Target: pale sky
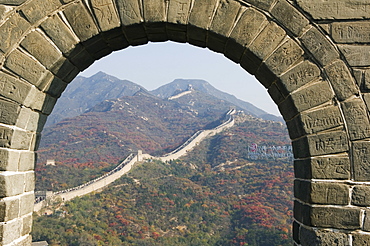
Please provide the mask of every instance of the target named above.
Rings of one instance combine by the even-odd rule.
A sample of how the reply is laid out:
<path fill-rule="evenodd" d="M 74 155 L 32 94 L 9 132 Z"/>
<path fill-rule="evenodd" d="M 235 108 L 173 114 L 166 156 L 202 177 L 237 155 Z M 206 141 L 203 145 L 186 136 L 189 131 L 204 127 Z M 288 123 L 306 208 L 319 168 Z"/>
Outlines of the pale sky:
<path fill-rule="evenodd" d="M 187 79 L 201 79 L 205 80 L 218 89 L 233 95 L 240 99 L 249 102 L 271 114 L 280 115 L 279 111 L 263 86 L 258 81 L 239 66 L 221 54 L 217 53 L 205 48 L 201 48 L 187 44 L 183 44 L 172 42 L 164 42 L 159 43 L 150 43 L 146 45 L 131 47 L 113 53 L 97 61 L 86 70 L 81 73 L 82 76 L 89 77 L 100 71 L 107 73 L 120 79 L 127 79 L 144 87 L 149 90 L 155 89 L 162 85 L 169 83 L 178 78 Z"/>

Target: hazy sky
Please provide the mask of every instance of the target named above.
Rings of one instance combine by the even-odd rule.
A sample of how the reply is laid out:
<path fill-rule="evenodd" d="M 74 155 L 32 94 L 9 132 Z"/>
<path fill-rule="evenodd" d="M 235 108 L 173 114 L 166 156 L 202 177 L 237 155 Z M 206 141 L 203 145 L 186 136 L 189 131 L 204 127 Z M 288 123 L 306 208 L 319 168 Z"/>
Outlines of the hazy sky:
<path fill-rule="evenodd" d="M 89 77 L 100 71 L 107 73 L 121 79 L 127 79 L 144 87 L 149 90 L 153 90 L 178 78 L 187 79 L 204 79 L 218 89 L 236 96 L 236 97 L 249 102 L 271 114 L 280 115 L 279 111 L 263 86 L 252 76 L 236 64 L 222 55 L 209 50 L 185 44 L 170 42 L 160 43 L 151 43 L 136 47 L 130 47 L 120 51 L 111 54 L 96 62 L 79 75 Z"/>

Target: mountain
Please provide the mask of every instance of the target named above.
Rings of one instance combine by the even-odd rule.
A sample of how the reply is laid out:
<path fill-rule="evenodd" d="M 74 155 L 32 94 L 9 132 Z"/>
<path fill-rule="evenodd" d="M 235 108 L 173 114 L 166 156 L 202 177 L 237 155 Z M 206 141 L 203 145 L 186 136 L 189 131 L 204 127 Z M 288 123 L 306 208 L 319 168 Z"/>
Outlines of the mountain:
<path fill-rule="evenodd" d="M 140 90 L 145 90 L 145 88 L 127 80 L 121 80 L 115 77 L 106 74 L 102 72 L 100 72 L 88 78 L 79 75 L 66 89 L 58 100 L 54 108 L 52 113 L 49 117 L 45 126 L 50 126 L 65 118 L 77 116 L 83 113 L 98 103 L 108 99 L 117 98 L 124 96 L 130 96 Z"/>
<path fill-rule="evenodd" d="M 172 82 L 162 86 L 154 90 L 150 91 L 152 94 L 162 98 L 168 98 L 182 91 L 188 90 L 189 84 L 196 91 L 204 92 L 206 94 L 211 95 L 225 101 L 229 102 L 242 109 L 246 112 L 254 116 L 269 120 L 279 121 L 283 121 L 283 119 L 274 115 L 269 114 L 266 112 L 258 108 L 252 104 L 239 99 L 234 96 L 227 93 L 221 91 L 212 86 L 211 84 L 206 81 L 202 80 L 190 79 L 177 79 Z"/>

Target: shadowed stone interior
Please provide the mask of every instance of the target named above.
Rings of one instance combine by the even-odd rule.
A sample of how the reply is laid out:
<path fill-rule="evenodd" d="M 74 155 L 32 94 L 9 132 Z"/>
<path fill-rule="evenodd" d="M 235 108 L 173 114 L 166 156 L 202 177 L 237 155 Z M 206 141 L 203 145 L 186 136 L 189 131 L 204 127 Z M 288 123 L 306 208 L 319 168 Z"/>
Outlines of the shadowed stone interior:
<path fill-rule="evenodd" d="M 46 117 L 50 114 L 57 99 L 72 79 L 98 59 L 129 46 L 143 45 L 150 41 L 158 42 L 167 41 L 185 42 L 221 53 L 253 75 L 268 91 L 287 123 L 293 146 L 295 159 L 294 166 L 296 179 L 294 185 L 295 196 L 293 234 L 295 245 L 311 246 L 320 245 L 370 245 L 370 198 L 370 124 L 369 117 L 370 95 L 370 6 L 370 0 L 131 0 L 0 0 L 0 230 L 0 245 L 30 245 L 34 190 L 34 155 Z"/>

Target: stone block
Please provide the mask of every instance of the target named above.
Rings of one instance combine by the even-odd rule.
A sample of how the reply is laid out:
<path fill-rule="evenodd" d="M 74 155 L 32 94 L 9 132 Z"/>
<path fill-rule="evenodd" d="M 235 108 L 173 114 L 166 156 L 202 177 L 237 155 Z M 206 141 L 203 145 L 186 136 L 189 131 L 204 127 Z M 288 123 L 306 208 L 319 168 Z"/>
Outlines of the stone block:
<path fill-rule="evenodd" d="M 44 100 L 45 102 L 46 93 L 43 92 L 38 89 L 39 88 L 32 87 L 24 103 L 25 106 L 30 108 L 34 110 L 41 111 L 43 106 Z"/>
<path fill-rule="evenodd" d="M 85 48 L 87 52 L 89 52 L 94 59 L 97 60 L 111 53 L 112 51 L 109 47 L 108 45 L 103 38 L 102 35 L 98 35 L 82 43 L 83 47 Z"/>
<path fill-rule="evenodd" d="M 320 20 L 337 19 L 337 20 L 344 19 L 344 20 L 351 19 L 355 19 L 370 18 L 370 13 L 368 9 L 370 2 L 369 0 L 349 1 L 327 0 L 297 0 L 297 4 L 305 11 L 309 13 L 314 19 Z"/>
<path fill-rule="evenodd" d="M 35 173 L 32 171 L 30 171 L 25 173 L 25 190 L 23 191 L 27 192 L 34 191 L 35 187 Z"/>
<path fill-rule="evenodd" d="M 333 131 L 335 132 L 330 132 L 307 136 L 299 139 L 292 142 L 294 155 L 295 158 L 304 158 L 312 156 L 317 156 L 330 154 L 334 154 L 348 151 L 349 149 L 347 136 L 344 131 Z"/>
<path fill-rule="evenodd" d="M 311 225 L 313 226 L 327 228 L 354 230 L 361 229 L 361 225 L 362 215 L 361 210 L 356 208 L 338 207 L 324 207 L 316 206 L 311 208 Z"/>
<path fill-rule="evenodd" d="M 301 228 L 300 224 L 299 224 L 295 221 L 293 221 L 293 227 L 292 225 L 293 235 L 293 239 L 295 243 L 300 244 L 299 233 L 300 235 L 300 226 Z"/>
<path fill-rule="evenodd" d="M 19 202 L 20 204 L 19 198 L 14 198 L 16 199 L 0 199 L 0 222 L 5 222 L 18 218 L 20 211 L 19 212 L 20 206 Z"/>
<path fill-rule="evenodd" d="M 179 25 L 170 23 L 167 23 L 166 26 L 166 31 L 168 39 L 169 40 L 181 43 L 186 43 L 187 41 L 187 26 L 183 25 Z"/>
<path fill-rule="evenodd" d="M 89 67 L 95 60 L 90 53 L 88 53 L 84 47 L 80 46 L 76 46 L 76 48 L 71 52 L 67 58 L 69 59 L 71 63 L 75 66 L 81 71 L 82 71 Z"/>
<path fill-rule="evenodd" d="M 369 232 L 370 232 L 370 210 L 368 209 L 365 210 L 364 219 L 363 230 Z"/>
<path fill-rule="evenodd" d="M 57 99 L 48 95 L 46 95 L 42 108 L 42 113 L 49 115 L 51 114 L 52 110 L 54 107 L 57 101 Z"/>
<path fill-rule="evenodd" d="M 21 236 L 24 236 L 30 234 L 32 229 L 33 219 L 32 215 L 28 215 L 28 216 L 23 217 L 22 226 Z"/>
<path fill-rule="evenodd" d="M 268 88 L 268 92 L 272 99 L 277 105 L 281 103 L 285 98 L 283 94 L 284 93 L 281 93 L 280 89 L 275 82 L 274 84 L 273 84 Z"/>
<path fill-rule="evenodd" d="M 139 5 L 139 1 L 135 0 L 116 0 L 117 9 L 123 26 L 127 26 L 137 24 L 143 22 L 143 18 L 141 12 L 141 6 Z"/>
<path fill-rule="evenodd" d="M 333 22 L 331 25 L 331 36 L 336 43 L 369 43 L 370 41 L 370 21 L 355 21 L 351 22 L 345 21 L 347 22 Z"/>
<path fill-rule="evenodd" d="M 48 36 L 60 50 L 62 53 L 67 54 L 74 48 L 79 41 L 76 36 L 72 33 L 65 23 L 62 21 L 58 15 L 53 15 L 45 20 L 41 25 L 42 28 Z"/>
<path fill-rule="evenodd" d="M 286 34 L 284 30 L 274 22 L 270 22 L 262 31 L 251 44 L 250 43 L 249 49 L 259 63 L 269 56 L 279 45 L 283 40 Z"/>
<path fill-rule="evenodd" d="M 23 238 L 21 241 L 19 241 L 17 246 L 28 246 L 32 244 L 32 236 L 30 235 L 24 237 Z"/>
<path fill-rule="evenodd" d="M 195 27 L 196 26 L 189 25 L 187 28 L 187 42 L 198 47 L 206 48 L 207 46 L 206 41 L 207 43 L 207 38 L 208 34 L 207 30 Z"/>
<path fill-rule="evenodd" d="M 113 29 L 107 32 L 102 33 L 103 36 L 110 49 L 114 51 L 117 50 L 121 50 L 128 47 L 129 45 L 129 43 L 125 36 L 124 36 L 122 28 L 115 28 L 117 29 Z"/>
<path fill-rule="evenodd" d="M 369 207 L 370 205 L 370 186 L 364 185 L 357 185 L 353 187 L 352 198 L 352 202 L 351 200 L 352 205 Z"/>
<path fill-rule="evenodd" d="M 306 225 L 310 225 L 310 219 L 311 207 L 308 205 L 302 203 L 297 200 L 294 200 L 293 214 L 295 219 L 299 222 L 304 224 Z"/>
<path fill-rule="evenodd" d="M 194 4 L 189 17 L 189 24 L 198 28 L 207 30 L 210 25 L 213 16 L 217 5 L 218 0 L 194 0 Z"/>
<path fill-rule="evenodd" d="M 354 165 L 353 170 L 354 168 L 353 175 L 354 181 L 364 181 L 369 182 L 370 180 L 370 142 L 368 141 L 360 141 L 356 142 L 353 142 L 352 147 L 352 155 Z"/>
<path fill-rule="evenodd" d="M 77 3 L 73 3 L 65 8 L 63 12 L 64 12 L 65 16 L 66 17 L 74 32 L 77 36 L 82 42 L 87 40 L 96 35 L 100 32 L 99 31 L 95 24 L 93 19 L 89 12 L 85 6 L 82 2 L 75 2 Z"/>
<path fill-rule="evenodd" d="M 11 125 L 15 125 L 21 109 L 21 107 L 17 104 L 0 97 L 0 122 L 6 124 Z"/>
<path fill-rule="evenodd" d="M 11 70 L 18 75 L 37 87 L 40 83 L 40 81 L 42 77 L 45 72 L 45 68 L 39 63 L 33 59 L 28 55 L 27 55 L 19 50 L 15 50 L 11 52 L 6 61 L 5 64 L 6 67 Z"/>
<path fill-rule="evenodd" d="M 56 61 L 58 61 L 62 56 L 62 55 L 39 31 L 34 31 L 32 32 L 26 36 L 26 38 L 22 41 L 21 46 L 25 49 L 35 58 L 42 64 L 47 68 L 50 69 Z"/>
<path fill-rule="evenodd" d="M 166 23 L 164 22 L 159 22 L 155 23 L 146 23 L 145 26 L 146 33 L 149 41 L 156 42 L 163 42 L 168 40 L 167 34 L 166 31 Z"/>
<path fill-rule="evenodd" d="M 14 131 L 11 141 L 11 148 L 21 150 L 29 150 L 32 143 L 32 139 L 33 139 L 35 133 L 27 131 L 15 130 Z"/>
<path fill-rule="evenodd" d="M 313 204 L 334 205 L 349 205 L 349 186 L 342 184 L 323 182 L 311 182 L 307 181 L 295 180 L 294 185 L 294 193 L 295 197 L 307 203 Z"/>
<path fill-rule="evenodd" d="M 0 243 L 1 241 L 3 245 L 7 245 L 20 238 L 21 236 L 22 223 L 22 219 L 17 219 L 13 220 L 3 224 L 0 224 Z M 19 245 L 17 242 L 17 246 Z"/>
<path fill-rule="evenodd" d="M 33 1 L 28 1 L 26 4 L 21 7 L 21 11 L 29 21 L 29 22 L 33 24 L 40 20 L 51 13 L 52 12 L 62 6 L 61 2 L 58 0 L 47 0 L 49 1 L 41 0 L 31 0 Z"/>
<path fill-rule="evenodd" d="M 341 103 L 347 127 L 349 134 L 351 140 L 357 140 L 366 138 L 370 137 L 370 122 L 368 117 L 366 105 L 359 97 L 355 99 L 349 100 Z"/>
<path fill-rule="evenodd" d="M 0 198 L 14 196 L 22 194 L 24 190 L 24 177 L 25 177 L 23 173 L 7 172 L 0 172 Z"/>
<path fill-rule="evenodd" d="M 165 1 L 161 0 L 143 0 L 143 8 L 144 18 L 145 22 L 149 23 L 152 22 L 165 22 L 166 20 L 166 8 Z"/>
<path fill-rule="evenodd" d="M 244 2 L 250 3 L 252 5 L 258 8 L 269 11 L 271 7 L 276 1 L 277 0 L 244 0 Z"/>
<path fill-rule="evenodd" d="M 58 80 L 58 78 L 62 80 L 66 83 L 68 83 L 73 80 L 79 72 L 80 72 L 78 68 L 72 64 L 69 60 L 62 57 L 51 69 L 52 73 L 56 76 L 59 77 L 57 78 L 50 78 L 51 84 L 48 80 L 48 84 L 50 84 L 50 88 L 54 88 L 54 85 L 52 86 L 54 79 Z M 59 97 L 59 90 L 52 92 L 51 94 L 49 90 L 48 92 L 49 94 L 53 96 Z M 60 88 L 58 85 L 58 88 L 62 89 L 62 85 Z"/>
<path fill-rule="evenodd" d="M 20 5 L 27 1 L 28 0 L 0 0 L 0 4 L 13 5 Z"/>
<path fill-rule="evenodd" d="M 61 79 L 53 75 L 52 73 L 48 72 L 47 72 L 43 80 L 42 81 L 42 91 L 54 97 L 58 98 L 60 97 L 62 92 L 64 91 L 68 84 Z M 74 68 L 75 68 L 72 64 L 68 62 Z"/>
<path fill-rule="evenodd" d="M 365 246 L 370 245 L 370 235 L 366 234 L 362 234 L 356 233 L 357 234 L 352 234 L 352 246 Z"/>
<path fill-rule="evenodd" d="M 11 151 L 7 149 L 0 149 L 0 171 L 18 171 L 18 165 L 20 157 L 20 153 L 15 151 Z"/>
<path fill-rule="evenodd" d="M 13 130 L 9 128 L 2 126 L 0 126 L 0 147 L 5 148 L 10 148 L 11 146 L 11 141 L 13 134 Z"/>
<path fill-rule="evenodd" d="M 370 64 L 370 57 L 369 59 L 370 53 L 370 48 L 369 46 L 361 45 L 338 45 L 339 49 L 341 50 L 344 55 L 350 66 L 358 66 L 356 67 L 363 66 L 369 66 Z"/>
<path fill-rule="evenodd" d="M 308 112 L 304 112 L 299 115 L 291 120 L 287 122 L 289 132 L 291 139 L 295 139 L 299 137 L 320 132 L 323 131 L 336 128 L 343 127 L 344 123 L 341 112 L 338 106 L 328 106 L 326 107 L 320 108 L 316 110 Z"/>
<path fill-rule="evenodd" d="M 238 2 L 231 1 L 229 2 L 225 1 L 224 3 L 222 0 L 217 8 L 216 12 L 209 29 L 210 31 L 207 42 L 207 46 L 212 50 L 220 53 L 224 51 L 226 42 L 229 35 L 234 25 L 240 10 L 241 6 Z"/>
<path fill-rule="evenodd" d="M 14 46 L 30 27 L 30 25 L 25 19 L 21 17 L 19 13 L 16 13 L 11 16 L 0 28 L 0 50 L 4 52 L 4 53 L 8 51 Z"/>
<path fill-rule="evenodd" d="M 296 178 L 307 179 L 328 179 L 335 180 L 333 179 L 346 180 L 350 180 L 350 162 L 349 157 L 335 157 L 329 156 L 331 157 L 317 157 L 309 159 L 301 160 L 294 160 L 294 170 Z"/>
<path fill-rule="evenodd" d="M 312 54 L 320 63 L 321 65 L 325 66 L 335 60 L 339 58 L 339 54 L 336 50 L 334 46 L 326 37 L 326 36 L 317 29 L 315 27 L 311 27 L 301 38 L 301 40 L 303 44 Z"/>
<path fill-rule="evenodd" d="M 8 98 L 19 103 L 19 104 L 23 104 L 25 99 L 27 96 L 31 88 L 31 84 L 26 83 L 22 81 L 15 77 L 3 72 L 0 72 L 0 95 L 6 98 Z"/>
<path fill-rule="evenodd" d="M 274 17 L 286 27 L 296 36 L 300 36 L 304 30 L 309 24 L 309 20 L 294 7 L 285 0 L 279 0 L 270 12 Z"/>
<path fill-rule="evenodd" d="M 321 230 L 311 230 L 304 227 L 302 227 L 300 233 L 300 241 L 302 246 L 335 246 L 333 245 L 340 246 L 349 246 L 349 236 L 346 234 L 341 232 L 337 232 Z"/>
<path fill-rule="evenodd" d="M 25 215 L 30 214 L 33 212 L 33 208 L 35 199 L 34 193 L 32 192 L 28 192 L 30 193 L 26 193 L 20 197 L 20 216 L 24 216 Z"/>
<path fill-rule="evenodd" d="M 36 159 L 36 154 L 33 152 L 28 152 L 22 151 L 20 155 L 19 163 L 18 166 L 18 170 L 21 171 L 30 171 L 34 170 Z"/>
<path fill-rule="evenodd" d="M 127 36 L 127 41 L 128 41 L 130 45 L 134 46 L 141 45 L 148 43 L 148 39 L 144 26 L 140 24 L 136 25 L 134 25 L 125 27 L 123 28 L 126 38 Z"/>
<path fill-rule="evenodd" d="M 265 26 L 268 23 L 266 17 L 261 13 L 252 8 L 247 8 L 244 12 L 234 27 L 226 44 L 225 51 L 225 56 L 238 63 L 239 63 L 245 48 L 245 47 L 249 45 L 252 41 Z"/>
<path fill-rule="evenodd" d="M 296 42 L 292 39 L 288 39 L 285 43 L 280 46 L 264 63 L 265 66 L 262 65 L 257 73 L 257 74 L 262 73 L 267 73 L 267 69 L 268 70 L 276 75 L 279 75 L 285 72 L 292 66 L 303 60 L 303 56 L 304 52 Z"/>
<path fill-rule="evenodd" d="M 120 19 L 116 10 L 113 0 L 90 0 L 91 7 L 100 28 L 103 32 L 107 31 L 120 26 Z"/>
<path fill-rule="evenodd" d="M 182 24 L 184 25 L 188 23 L 188 20 L 191 6 L 192 2 L 191 0 L 173 0 L 169 2 L 168 16 L 166 20 L 170 23 L 178 24 Z"/>
<path fill-rule="evenodd" d="M 279 84 L 281 89 L 285 96 L 286 95 L 287 95 L 303 86 L 304 85 L 308 84 L 308 83 L 318 79 L 321 73 L 320 69 L 313 63 L 307 60 L 304 60 L 306 61 L 300 63 L 292 68 L 281 76 L 280 76 L 279 80 Z"/>
<path fill-rule="evenodd" d="M 287 121 L 291 119 L 300 112 L 304 111 L 323 104 L 330 101 L 334 98 L 334 94 L 329 85 L 328 81 L 320 81 L 313 83 L 309 86 L 302 89 L 294 92 L 284 101 L 278 106 L 285 120 Z"/>
<path fill-rule="evenodd" d="M 24 107 L 22 107 L 17 121 L 16 126 L 28 131 L 39 132 L 41 132 L 46 116 L 38 112 L 36 112 L 28 108 Z"/>

